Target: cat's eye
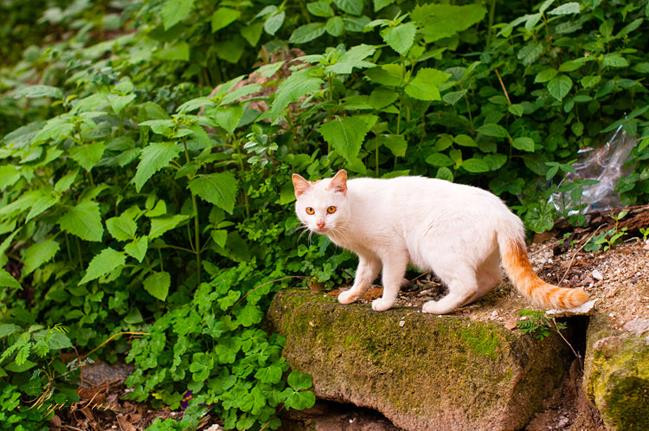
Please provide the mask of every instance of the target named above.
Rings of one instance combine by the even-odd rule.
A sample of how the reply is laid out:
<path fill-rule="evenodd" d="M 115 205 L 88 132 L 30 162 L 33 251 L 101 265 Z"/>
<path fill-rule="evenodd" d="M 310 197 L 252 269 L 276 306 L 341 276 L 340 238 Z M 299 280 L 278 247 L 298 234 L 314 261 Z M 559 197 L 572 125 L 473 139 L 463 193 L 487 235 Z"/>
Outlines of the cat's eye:
<path fill-rule="evenodd" d="M 327 209 L 327 213 L 330 214 L 334 214 L 336 212 L 337 208 L 336 206 L 329 206 Z"/>
<path fill-rule="evenodd" d="M 308 215 L 313 215 L 315 214 L 315 210 L 311 207 L 307 207 L 305 210 Z"/>

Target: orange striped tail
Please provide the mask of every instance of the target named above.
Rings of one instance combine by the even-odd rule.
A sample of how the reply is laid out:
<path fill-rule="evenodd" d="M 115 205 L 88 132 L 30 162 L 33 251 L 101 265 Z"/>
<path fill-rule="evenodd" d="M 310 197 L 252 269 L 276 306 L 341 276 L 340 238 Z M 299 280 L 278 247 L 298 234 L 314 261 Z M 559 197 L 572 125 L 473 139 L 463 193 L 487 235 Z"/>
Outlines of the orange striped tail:
<path fill-rule="evenodd" d="M 583 289 L 563 288 L 549 284 L 540 279 L 534 271 L 529 261 L 525 245 L 520 241 L 509 239 L 501 241 L 499 237 L 501 259 L 506 272 L 513 284 L 521 293 L 532 301 L 536 305 L 546 308 L 553 308 L 568 309 L 576 307 L 589 300 L 588 296 Z"/>

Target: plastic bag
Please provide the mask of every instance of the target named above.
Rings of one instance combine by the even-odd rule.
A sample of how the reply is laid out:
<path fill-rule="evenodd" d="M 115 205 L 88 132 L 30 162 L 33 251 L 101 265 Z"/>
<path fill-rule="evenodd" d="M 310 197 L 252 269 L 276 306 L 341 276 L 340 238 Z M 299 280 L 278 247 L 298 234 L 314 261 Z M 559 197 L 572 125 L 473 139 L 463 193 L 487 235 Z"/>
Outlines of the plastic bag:
<path fill-rule="evenodd" d="M 608 140 L 600 148 L 588 147 L 578 150 L 579 160 L 572 165 L 574 172 L 567 174 L 559 185 L 559 192 L 553 194 L 549 200 L 559 212 L 569 215 L 590 213 L 596 211 L 603 211 L 620 206 L 621 202 L 618 194 L 615 189 L 618 180 L 628 172 L 623 167 L 636 143 L 636 139 L 628 135 L 621 125 Z"/>

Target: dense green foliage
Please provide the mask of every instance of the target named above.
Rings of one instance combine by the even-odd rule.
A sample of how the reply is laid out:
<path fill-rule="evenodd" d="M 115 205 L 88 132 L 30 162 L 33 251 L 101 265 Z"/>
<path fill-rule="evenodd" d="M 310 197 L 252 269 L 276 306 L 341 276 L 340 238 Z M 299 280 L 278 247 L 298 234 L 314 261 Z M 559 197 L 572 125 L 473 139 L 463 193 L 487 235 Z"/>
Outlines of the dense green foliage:
<path fill-rule="evenodd" d="M 388 176 L 419 174 L 480 185 L 506 199 L 535 231 L 549 230 L 557 214 L 547 200 L 581 147 L 598 142 L 619 125 L 640 138 L 632 154 L 633 171 L 619 186 L 625 203 L 646 201 L 649 194 L 649 99 L 646 88 L 649 8 L 644 1 L 462 2 L 458 4 L 381 0 L 259 1 L 154 0 L 108 4 L 77 1 L 63 9 L 44 1 L 30 7 L 8 3 L 9 22 L 40 20 L 58 28 L 55 41 L 40 24 L 13 49 L 25 48 L 21 60 L 0 70 L 0 216 L 0 383 L 1 415 L 24 421 L 47 417 L 50 406 L 75 400 L 66 387 L 79 363 L 64 363 L 57 352 L 72 346 L 89 352 L 113 334 L 145 332 L 132 342 L 116 336 L 94 354 L 112 362 L 122 356 L 137 367 L 129 382 L 132 398 L 177 407 L 190 390 L 193 396 L 183 423 L 157 422 L 153 429 L 190 429 L 206 408 L 213 408 L 229 429 L 276 429 L 278 408 L 303 408 L 313 403 L 309 377 L 290 371 L 280 355 L 283 340 L 260 329 L 261 320 L 273 292 L 288 284 L 317 283 L 332 286 L 349 280 L 354 259 L 319 237 L 300 237 L 292 206 L 291 171 L 318 178 L 344 167 L 355 175 Z M 39 393 L 39 411 L 27 407 Z"/>

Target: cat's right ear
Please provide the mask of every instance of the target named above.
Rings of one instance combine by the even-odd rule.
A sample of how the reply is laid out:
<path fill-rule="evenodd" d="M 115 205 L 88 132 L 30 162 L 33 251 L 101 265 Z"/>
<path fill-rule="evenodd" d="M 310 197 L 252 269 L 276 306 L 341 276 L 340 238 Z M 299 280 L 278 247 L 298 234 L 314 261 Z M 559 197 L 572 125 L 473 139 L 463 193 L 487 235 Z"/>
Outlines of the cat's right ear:
<path fill-rule="evenodd" d="M 307 191 L 311 184 L 310 182 L 298 174 L 294 173 L 292 175 L 292 179 L 295 195 L 298 199 L 303 193 Z"/>

